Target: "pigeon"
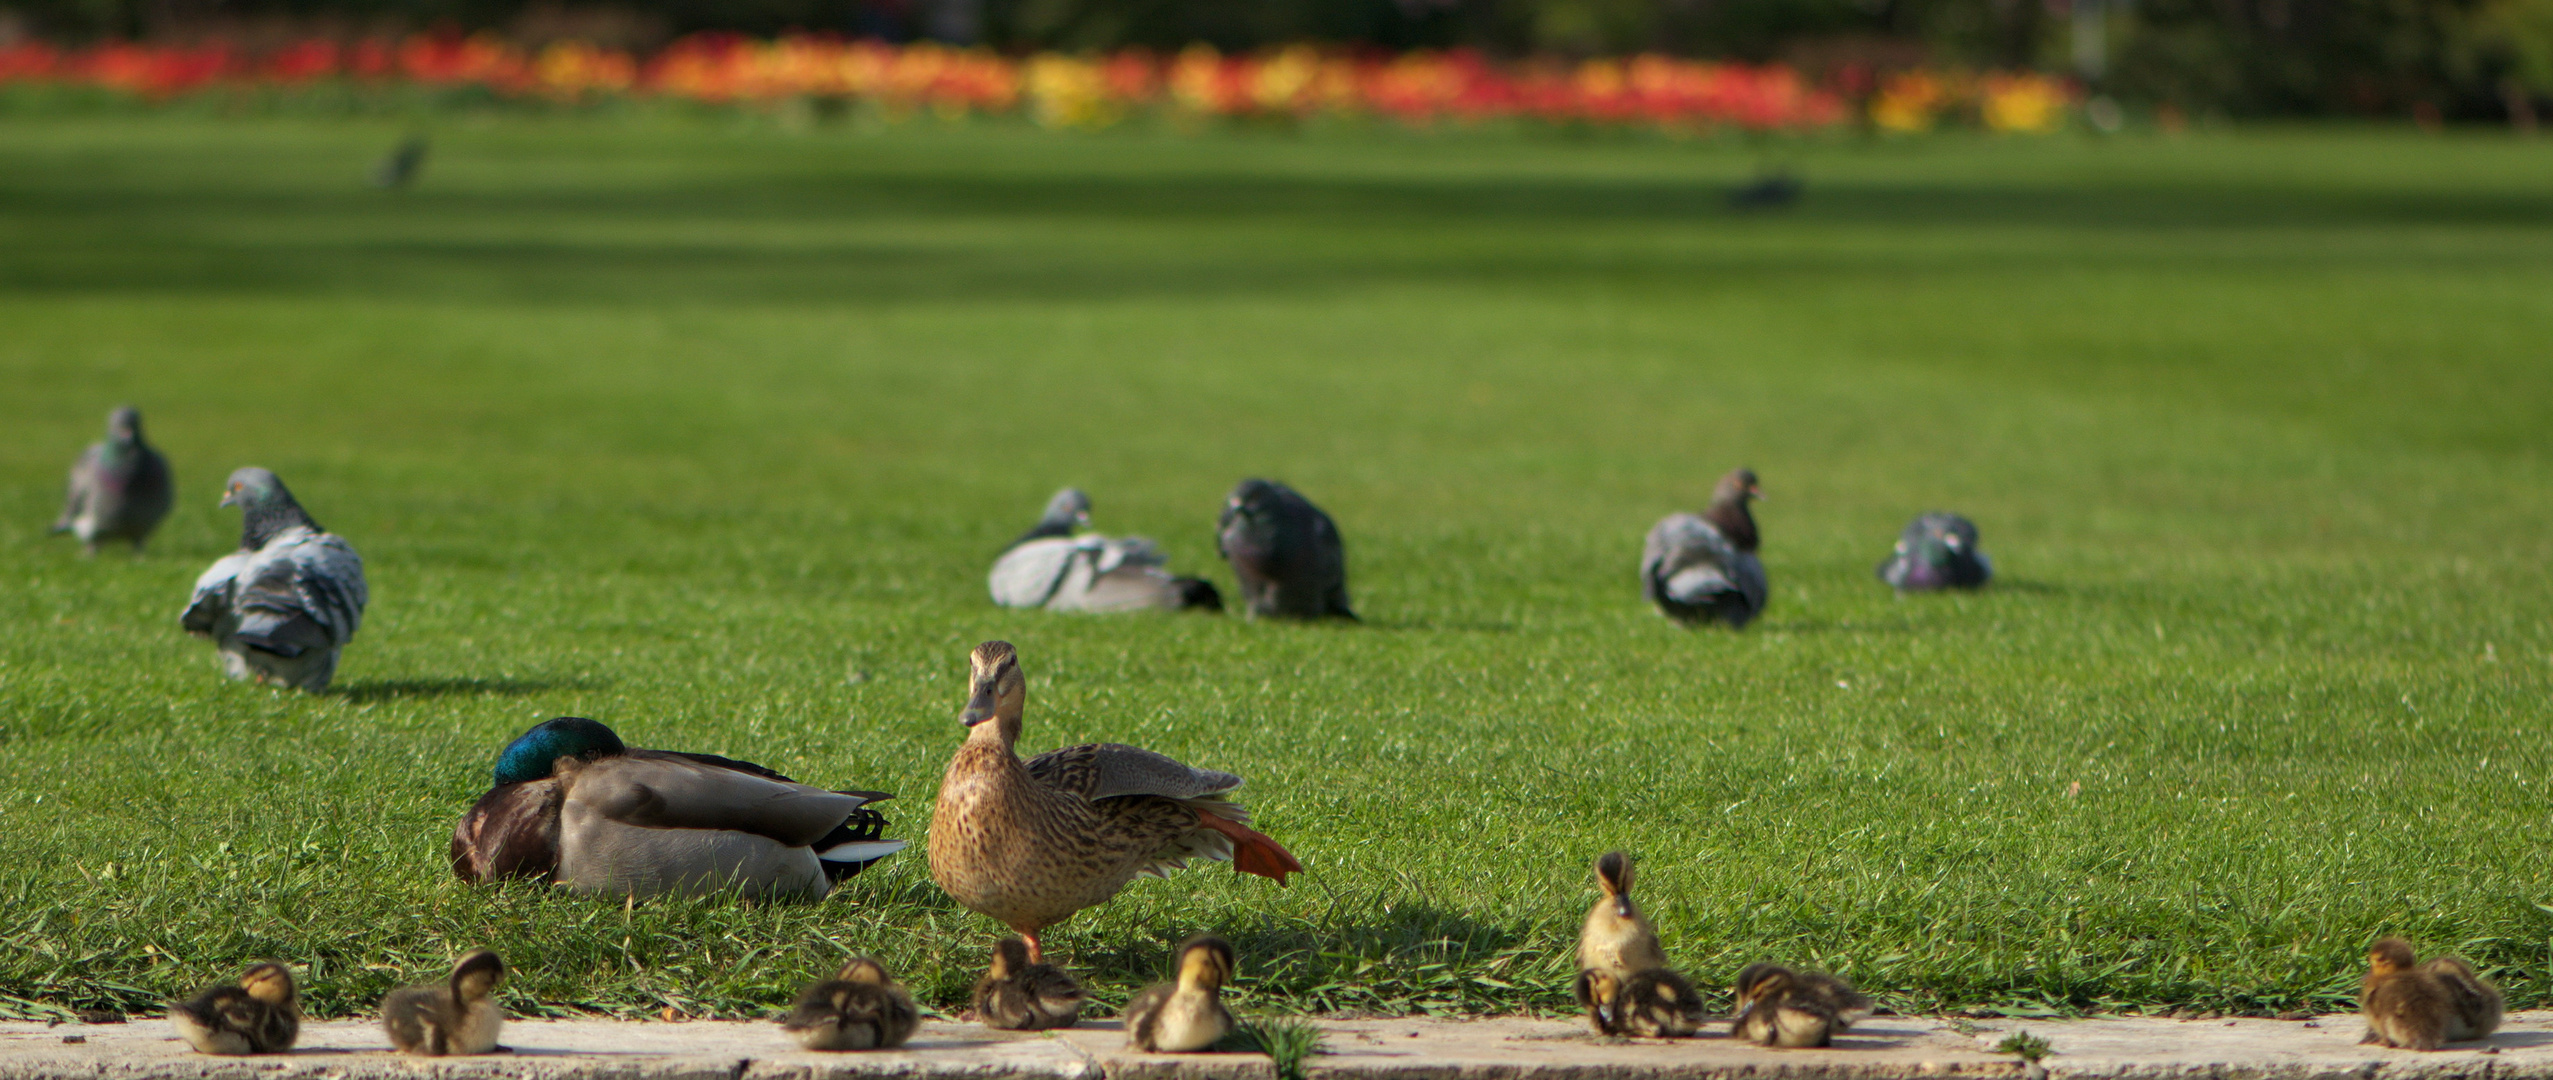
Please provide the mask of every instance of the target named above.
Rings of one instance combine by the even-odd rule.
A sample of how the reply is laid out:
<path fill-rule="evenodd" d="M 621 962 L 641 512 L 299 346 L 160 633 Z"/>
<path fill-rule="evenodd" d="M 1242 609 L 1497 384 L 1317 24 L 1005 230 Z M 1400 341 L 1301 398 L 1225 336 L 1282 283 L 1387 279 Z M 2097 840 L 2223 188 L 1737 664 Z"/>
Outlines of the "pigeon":
<path fill-rule="evenodd" d="M 1051 499 L 1041 519 L 998 558 L 987 578 L 992 601 L 1004 607 L 1107 613 L 1149 610 L 1199 609 L 1221 611 L 1221 597 L 1212 584 L 1198 578 L 1173 576 L 1163 569 L 1168 557 L 1151 540 L 1141 537 L 1113 538 L 1095 534 L 1073 536 L 1075 529 L 1089 525 L 1090 499 L 1077 488 L 1065 488 Z"/>
<path fill-rule="evenodd" d="M 401 142 L 392 152 L 376 163 L 371 178 L 374 186 L 385 189 L 398 189 L 411 185 L 421 171 L 430 145 L 424 135 L 412 135 Z"/>
<path fill-rule="evenodd" d="M 1918 517 L 1904 529 L 1891 556 L 1876 567 L 1880 579 L 1901 592 L 1928 591 L 1949 588 L 1975 588 L 1988 583 L 1992 573 L 1991 562 L 1979 547 L 1977 528 L 1966 517 L 1946 512 L 1931 512 Z"/>
<path fill-rule="evenodd" d="M 1234 569 L 1249 614 L 1255 617 L 1313 619 L 1334 616 L 1356 621 L 1346 589 L 1346 559 L 1340 534 L 1330 517 L 1290 487 L 1275 481 L 1254 478 L 1241 481 L 1229 496 L 1218 522 L 1218 551 Z"/>
<path fill-rule="evenodd" d="M 342 647 L 356 634 L 368 597 L 361 559 L 350 545 L 312 520 L 272 471 L 249 466 L 231 473 L 220 505 L 243 508 L 242 542 L 239 550 L 216 561 L 196 582 L 193 599 L 180 618 L 185 631 L 214 640 L 231 677 L 321 692 L 330 684 Z"/>
<path fill-rule="evenodd" d="M 1761 612 L 1770 597 L 1766 573 L 1755 553 L 1759 537 L 1747 501 L 1762 497 L 1753 470 L 1741 468 L 1724 476 L 1715 487 L 1711 501 L 1700 515 L 1677 513 L 1661 519 L 1647 535 L 1642 564 L 1642 593 L 1665 615 L 1689 626 L 1716 621 L 1740 629 Z"/>
<path fill-rule="evenodd" d="M 65 507 L 50 531 L 72 533 L 83 545 L 84 554 L 95 555 L 104 541 L 114 539 L 129 541 L 136 556 L 173 504 L 173 488 L 170 470 L 164 457 L 144 441 L 139 411 L 127 404 L 110 413 L 106 439 L 90 446 L 72 466 L 68 479 Z"/>

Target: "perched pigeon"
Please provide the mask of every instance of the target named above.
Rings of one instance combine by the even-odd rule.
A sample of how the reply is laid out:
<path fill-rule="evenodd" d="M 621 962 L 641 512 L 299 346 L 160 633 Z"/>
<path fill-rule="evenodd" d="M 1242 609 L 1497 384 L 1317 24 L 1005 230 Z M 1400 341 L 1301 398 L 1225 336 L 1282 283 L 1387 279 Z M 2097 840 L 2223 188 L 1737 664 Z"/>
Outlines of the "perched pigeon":
<path fill-rule="evenodd" d="M 1973 588 L 1985 585 L 1992 575 L 1991 562 L 1980 548 L 1975 525 L 1965 517 L 1943 511 L 1923 514 L 1904 529 L 1891 556 L 1876 567 L 1879 578 L 1899 591 L 1927 591 L 1948 588 Z"/>
<path fill-rule="evenodd" d="M 1678 513 L 1660 520 L 1648 534 L 1642 562 L 1642 593 L 1664 614 L 1688 625 L 1718 621 L 1739 629 L 1762 611 L 1769 597 L 1767 576 L 1755 553 L 1758 535 L 1747 501 L 1762 497 L 1753 471 L 1739 468 L 1719 480 L 1709 504 L 1700 515 Z"/>
<path fill-rule="evenodd" d="M 388 155 L 375 164 L 371 179 L 375 186 L 386 189 L 404 188 L 413 182 L 420 173 L 429 149 L 428 140 L 422 135 L 412 135 L 404 140 Z"/>
<path fill-rule="evenodd" d="M 1788 206 L 1797 201 L 1804 191 L 1804 182 L 1784 168 L 1761 173 L 1747 183 L 1731 191 L 1729 196 L 1732 206 L 1740 210 L 1769 210 Z"/>
<path fill-rule="evenodd" d="M 347 543 L 312 520 L 272 472 L 249 466 L 231 474 L 221 505 L 243 508 L 241 549 L 216 561 L 199 579 L 181 622 L 187 632 L 214 639 L 231 677 L 292 686 L 315 693 L 327 689 L 342 647 L 355 635 L 369 596 L 360 557 Z"/>
<path fill-rule="evenodd" d="M 144 441 L 138 410 L 127 404 L 110 413 L 107 438 L 89 447 L 70 469 L 65 507 L 50 531 L 73 533 L 92 556 L 106 539 L 129 540 L 136 555 L 171 508 L 173 497 L 171 473 L 164 457 Z"/>
<path fill-rule="evenodd" d="M 1330 517 L 1302 496 L 1282 483 L 1256 478 L 1243 480 L 1231 493 L 1218 521 L 1218 550 L 1234 569 L 1249 613 L 1254 616 L 1312 619 L 1334 616 L 1355 620 L 1346 589 L 1346 561 L 1342 539 Z"/>
<path fill-rule="evenodd" d="M 1211 583 L 1196 578 L 1172 576 L 1162 568 L 1167 559 L 1151 540 L 1141 537 L 1112 538 L 1094 534 L 1074 537 L 1075 529 L 1089 525 L 1089 498 L 1078 489 L 1067 488 L 1054 495 L 1040 521 L 1014 543 L 993 565 L 988 582 L 993 601 L 999 606 L 1085 612 L 1114 612 L 1194 608 L 1221 611 L 1221 598 Z"/>

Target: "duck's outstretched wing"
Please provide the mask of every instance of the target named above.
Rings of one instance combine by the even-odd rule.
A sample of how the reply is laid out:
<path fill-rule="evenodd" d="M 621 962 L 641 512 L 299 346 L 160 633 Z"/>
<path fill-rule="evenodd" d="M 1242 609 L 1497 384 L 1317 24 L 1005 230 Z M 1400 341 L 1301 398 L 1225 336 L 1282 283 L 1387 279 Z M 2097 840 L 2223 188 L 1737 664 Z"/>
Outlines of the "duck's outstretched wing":
<path fill-rule="evenodd" d="M 1049 787 L 1090 801 L 1128 795 L 1151 795 L 1184 800 L 1223 795 L 1242 787 L 1243 779 L 1231 773 L 1190 767 L 1165 755 L 1124 744 L 1100 743 L 1059 748 L 1028 760 L 1025 767 L 1033 778 Z"/>

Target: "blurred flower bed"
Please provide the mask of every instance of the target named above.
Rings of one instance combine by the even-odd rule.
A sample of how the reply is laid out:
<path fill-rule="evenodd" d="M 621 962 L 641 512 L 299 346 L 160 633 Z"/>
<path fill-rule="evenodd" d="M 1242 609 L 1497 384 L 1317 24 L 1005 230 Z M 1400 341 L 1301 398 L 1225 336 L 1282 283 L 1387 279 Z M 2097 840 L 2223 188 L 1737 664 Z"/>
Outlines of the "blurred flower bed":
<path fill-rule="evenodd" d="M 2038 75 L 1911 71 L 1877 77 L 1855 72 L 1822 86 L 1783 66 L 1718 63 L 1659 56 L 1502 64 L 1462 51 L 1372 55 L 1295 46 L 1267 53 L 1228 56 L 1199 45 L 1169 57 L 1137 51 L 1095 56 L 1043 53 L 1021 58 L 981 50 L 808 36 L 764 40 L 705 33 L 682 39 L 649 57 L 567 40 L 532 50 L 491 36 L 417 35 L 398 40 L 307 40 L 256 53 L 222 41 L 183 46 L 112 43 L 72 50 L 32 42 L 0 49 L 0 94 L 84 93 L 135 102 L 250 100 L 300 94 L 407 95 L 433 102 L 506 101 L 576 105 L 655 100 L 730 107 L 802 102 L 863 105 L 891 116 L 1024 116 L 1045 127 L 1096 129 L 1144 116 L 1186 121 L 1290 121 L 1321 117 L 1383 118 L 1414 127 L 1510 120 L 1683 132 L 1819 130 L 1866 122 L 1882 131 L 1915 132 L 1955 123 L 2000 132 L 2046 132 L 2063 126 L 2077 97 L 2072 84 Z"/>

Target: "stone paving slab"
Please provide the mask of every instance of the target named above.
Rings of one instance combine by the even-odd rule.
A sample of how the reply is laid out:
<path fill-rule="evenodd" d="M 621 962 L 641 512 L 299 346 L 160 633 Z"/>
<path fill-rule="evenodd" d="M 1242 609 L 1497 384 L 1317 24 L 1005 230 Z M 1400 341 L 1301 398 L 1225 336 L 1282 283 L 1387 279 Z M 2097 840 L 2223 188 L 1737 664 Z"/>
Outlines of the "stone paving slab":
<path fill-rule="evenodd" d="M 2043 1021 L 1872 1017 L 1828 1049 L 1774 1051 L 1715 1035 L 1685 1040 L 1597 1039 L 1577 1023 L 1528 1018 L 1323 1021 L 1328 1052 L 1310 1059 L 1312 1076 L 1350 1080 L 2044 1080 L 2553 1080 L 2553 1013 L 2516 1013 L 2494 1038 L 2427 1054 L 2357 1045 L 2362 1027 L 2353 1015 L 2333 1015 L 2313 1021 L 2117 1019 Z M 306 1023 L 299 1049 L 288 1055 L 220 1059 L 192 1054 L 160 1018 L 117 1024 L 0 1023 L 0 1080 L 1275 1080 L 1271 1062 L 1255 1054 L 1153 1055 L 1129 1052 L 1115 1022 L 1094 1022 L 1066 1032 L 1035 1034 L 990 1031 L 974 1024 L 930 1021 L 907 1047 L 881 1052 L 826 1054 L 799 1050 L 768 1022 L 515 1021 L 506 1026 L 505 1041 L 515 1052 L 474 1058 L 421 1059 L 397 1056 L 373 1022 L 338 1021 Z M 2050 1041 L 2054 1052 L 2036 1067 L 1990 1049 L 2013 1030 L 2027 1030 Z"/>

